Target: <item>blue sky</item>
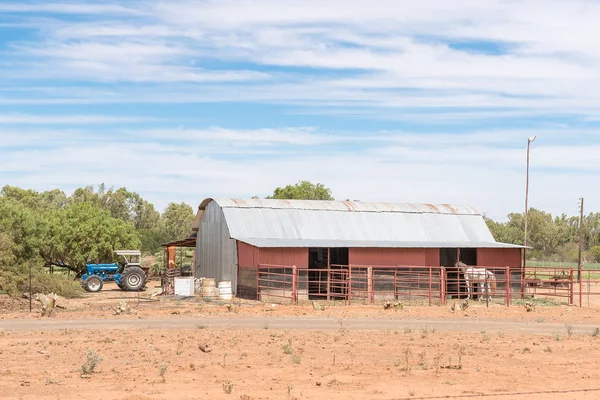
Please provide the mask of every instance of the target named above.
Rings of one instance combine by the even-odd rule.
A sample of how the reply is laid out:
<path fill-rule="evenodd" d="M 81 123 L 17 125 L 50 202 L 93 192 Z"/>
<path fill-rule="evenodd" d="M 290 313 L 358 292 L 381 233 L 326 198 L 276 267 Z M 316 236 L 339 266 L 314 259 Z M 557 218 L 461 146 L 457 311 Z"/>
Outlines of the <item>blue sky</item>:
<path fill-rule="evenodd" d="M 587 211 L 599 211 L 600 93 L 599 3 L 592 1 L 529 1 L 382 1 L 330 0 L 279 1 L 272 0 L 61 2 L 0 0 L 0 183 L 42 190 L 59 187 L 69 193 L 76 187 L 103 183 L 136 191 L 161 208 L 169 202 L 185 201 L 195 206 L 205 197 L 234 197 L 267 196 L 275 187 L 306 179 L 330 186 L 336 199 L 469 204 L 497 219 L 524 208 L 526 137 L 538 135 L 532 146 L 530 205 L 555 213 L 576 214 L 578 197 L 585 196 Z"/>

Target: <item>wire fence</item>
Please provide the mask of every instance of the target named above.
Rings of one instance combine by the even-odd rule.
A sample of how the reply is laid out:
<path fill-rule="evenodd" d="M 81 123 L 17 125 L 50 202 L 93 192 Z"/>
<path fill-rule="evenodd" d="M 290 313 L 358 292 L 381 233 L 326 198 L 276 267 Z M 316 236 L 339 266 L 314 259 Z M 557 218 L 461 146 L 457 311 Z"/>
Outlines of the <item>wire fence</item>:
<path fill-rule="evenodd" d="M 264 301 L 284 301 L 293 304 L 314 300 L 341 301 L 347 304 L 356 303 L 372 304 L 381 302 L 398 301 L 411 305 L 444 305 L 451 299 L 467 299 L 485 302 L 486 305 L 499 304 L 509 306 L 516 300 L 542 299 L 565 304 L 583 306 L 600 306 L 600 275 L 596 269 L 582 269 L 580 276 L 573 267 L 552 267 L 530 266 L 525 269 L 520 268 L 481 266 L 464 268 L 428 266 L 401 266 L 332 265 L 328 268 L 308 269 L 291 266 L 260 264 L 257 270 L 257 299 Z"/>
<path fill-rule="evenodd" d="M 527 267 L 535 267 L 558 268 L 570 268 L 577 269 L 579 263 L 575 262 L 551 261 L 539 260 L 533 261 L 527 260 Z M 600 270 L 600 263 L 586 262 L 582 264 L 582 269 L 593 270 Z"/>

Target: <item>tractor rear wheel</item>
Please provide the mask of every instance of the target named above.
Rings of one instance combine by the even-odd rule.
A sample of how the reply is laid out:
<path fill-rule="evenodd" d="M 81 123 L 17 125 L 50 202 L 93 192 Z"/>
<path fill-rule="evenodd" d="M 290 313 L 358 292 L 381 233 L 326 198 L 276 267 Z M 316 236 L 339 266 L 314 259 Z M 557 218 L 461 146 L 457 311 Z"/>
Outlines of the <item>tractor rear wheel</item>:
<path fill-rule="evenodd" d="M 102 289 L 103 285 L 103 282 L 101 278 L 97 276 L 93 275 L 88 277 L 87 277 L 84 283 L 84 289 L 89 292 L 98 292 Z"/>
<path fill-rule="evenodd" d="M 131 291 L 138 291 L 142 289 L 145 285 L 146 281 L 146 276 L 143 270 L 139 267 L 130 267 L 125 269 L 121 278 L 120 285 L 124 290 Z"/>

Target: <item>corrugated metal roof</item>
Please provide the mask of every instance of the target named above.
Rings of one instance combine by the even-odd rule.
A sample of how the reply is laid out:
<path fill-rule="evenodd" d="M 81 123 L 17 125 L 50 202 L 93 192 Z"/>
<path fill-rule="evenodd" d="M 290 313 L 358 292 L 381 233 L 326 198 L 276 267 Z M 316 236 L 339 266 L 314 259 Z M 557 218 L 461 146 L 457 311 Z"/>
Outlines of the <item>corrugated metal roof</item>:
<path fill-rule="evenodd" d="M 231 238 L 239 239 L 252 238 L 275 239 L 352 240 L 357 241 L 420 242 L 495 242 L 481 215 L 423 214 L 391 212 L 367 212 L 321 211 L 297 209 L 243 208 L 224 208 L 223 211 L 227 221 Z"/>
<path fill-rule="evenodd" d="M 396 213 L 420 213 L 443 214 L 466 215 L 481 215 L 477 210 L 471 207 L 463 205 L 437 204 L 390 203 L 384 202 L 363 202 L 341 201 L 296 200 L 256 199 L 246 199 L 217 198 L 204 200 L 199 209 L 204 209 L 205 205 L 211 200 L 215 201 L 223 208 L 256 208 L 308 210 L 319 211 L 373 212 Z"/>
<path fill-rule="evenodd" d="M 514 247 L 516 246 L 496 243 L 480 213 L 472 207 L 461 205 L 404 204 L 352 202 L 256 199 L 207 199 L 198 207 L 201 213 L 213 200 L 223 211 L 231 238 L 250 243 L 254 243 L 259 247 L 278 247 L 272 243 L 279 243 L 284 247 L 328 247 Z"/>
<path fill-rule="evenodd" d="M 372 241 L 350 240 L 332 240 L 298 239 L 262 239 L 252 238 L 250 239 L 239 239 L 243 242 L 259 248 L 304 248 L 315 247 L 338 248 L 523 248 L 523 246 L 517 245 L 493 242 L 466 242 L 417 242 L 411 241 L 407 242 L 393 241 Z"/>

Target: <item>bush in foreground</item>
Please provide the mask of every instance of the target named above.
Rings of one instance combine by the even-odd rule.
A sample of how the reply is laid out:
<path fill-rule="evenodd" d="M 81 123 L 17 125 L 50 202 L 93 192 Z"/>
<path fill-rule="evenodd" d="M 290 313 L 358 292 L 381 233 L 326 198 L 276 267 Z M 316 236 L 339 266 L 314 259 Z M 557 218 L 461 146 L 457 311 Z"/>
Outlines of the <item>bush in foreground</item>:
<path fill-rule="evenodd" d="M 83 293 L 80 283 L 72 278 L 61 274 L 50 274 L 42 272 L 35 272 L 32 277 L 31 287 L 32 293 L 55 293 L 60 296 L 67 298 L 77 297 Z M 3 292 L 13 297 L 18 297 L 29 291 L 29 274 L 16 273 L 12 271 L 0 271 L 0 292 Z"/>

